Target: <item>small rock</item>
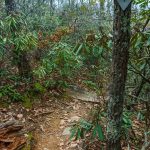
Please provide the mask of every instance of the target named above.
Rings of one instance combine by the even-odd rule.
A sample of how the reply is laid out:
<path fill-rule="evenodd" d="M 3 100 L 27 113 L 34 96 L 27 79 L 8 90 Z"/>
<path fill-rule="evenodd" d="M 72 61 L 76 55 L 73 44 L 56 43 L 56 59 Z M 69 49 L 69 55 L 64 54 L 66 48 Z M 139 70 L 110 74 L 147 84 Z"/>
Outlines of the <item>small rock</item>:
<path fill-rule="evenodd" d="M 68 120 L 68 117 L 64 117 L 64 120 Z"/>
<path fill-rule="evenodd" d="M 22 123 L 25 123 L 26 122 L 25 118 L 23 118 Z"/>
<path fill-rule="evenodd" d="M 12 116 L 13 113 L 11 112 L 6 113 L 10 116 Z"/>
<path fill-rule="evenodd" d="M 76 110 L 76 106 L 73 106 L 73 109 Z"/>
<path fill-rule="evenodd" d="M 29 112 L 29 109 L 26 109 L 27 112 Z"/>
<path fill-rule="evenodd" d="M 70 129 L 71 131 L 71 127 L 66 127 L 68 128 L 65 128 L 62 134 L 63 135 L 70 135 L 71 133 Z"/>
<path fill-rule="evenodd" d="M 63 146 L 64 144 L 65 143 L 60 143 L 59 146 Z"/>
<path fill-rule="evenodd" d="M 78 116 L 74 116 L 72 117 L 67 121 L 70 122 L 74 122 L 77 121 L 75 122 L 79 121 L 80 117 Z"/>
<path fill-rule="evenodd" d="M 77 147 L 77 143 L 72 143 L 70 146 L 70 148 L 76 148 Z"/>
<path fill-rule="evenodd" d="M 62 129 L 65 127 L 63 126 L 58 127 L 61 129 Z"/>
<path fill-rule="evenodd" d="M 18 114 L 17 117 L 18 119 L 22 119 L 23 118 L 23 114 Z"/>
<path fill-rule="evenodd" d="M 65 120 L 61 120 L 60 123 L 60 125 L 64 125 L 65 124 Z"/>

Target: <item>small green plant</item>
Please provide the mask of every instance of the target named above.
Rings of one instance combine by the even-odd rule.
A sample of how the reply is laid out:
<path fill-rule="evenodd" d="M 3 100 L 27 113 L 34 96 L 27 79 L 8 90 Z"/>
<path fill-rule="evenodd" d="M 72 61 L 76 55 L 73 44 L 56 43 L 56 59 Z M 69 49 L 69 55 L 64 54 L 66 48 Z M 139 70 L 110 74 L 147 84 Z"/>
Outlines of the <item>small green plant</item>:
<path fill-rule="evenodd" d="M 96 84 L 97 83 L 93 83 L 95 82 L 89 80 L 86 80 L 82 82 L 86 84 L 84 85 L 87 85 L 90 89 L 98 91 L 96 90 L 100 90 L 99 89 Z"/>
<path fill-rule="evenodd" d="M 84 138 L 86 133 L 91 130 L 92 126 L 92 124 L 91 123 L 86 121 L 86 120 L 83 119 L 81 120 L 76 124 L 73 126 L 71 130 L 71 134 L 70 139 L 75 138 L 75 140 L 77 140 L 81 138 L 83 139 Z"/>
<path fill-rule="evenodd" d="M 47 76 L 51 79 L 51 81 L 46 83 L 47 86 L 51 86 L 50 84 L 54 85 L 54 84 L 59 86 L 64 85 L 66 86 L 66 82 L 71 79 L 75 78 L 75 76 L 82 65 L 82 62 L 80 57 L 78 56 L 72 51 L 70 46 L 65 43 L 58 43 L 51 49 L 47 55 L 42 61 L 42 65 L 37 68 L 34 72 L 39 78 L 43 78 Z"/>
<path fill-rule="evenodd" d="M 30 98 L 26 93 L 23 98 L 23 106 L 26 108 L 32 108 L 32 103 L 33 103 Z"/>
<path fill-rule="evenodd" d="M 0 87 L 0 98 L 2 99 L 3 97 L 4 100 L 7 99 L 14 102 L 15 101 L 22 101 L 22 95 L 18 92 L 17 91 L 13 86 L 9 85 L 5 85 L 5 86 Z"/>
<path fill-rule="evenodd" d="M 93 139 L 97 138 L 101 141 L 103 141 L 105 139 L 102 127 L 100 123 L 101 118 L 103 115 L 103 113 L 100 113 L 100 112 L 96 110 L 97 111 L 92 112 L 91 116 L 92 115 L 93 116 L 90 121 L 87 121 L 83 119 L 79 120 L 80 121 L 75 124 L 74 124 L 71 130 L 71 134 L 70 139 L 73 139 L 74 137 L 75 140 L 87 138 L 89 139 L 90 137 L 90 140 L 95 140 Z M 89 136 L 86 136 L 87 135 Z"/>
<path fill-rule="evenodd" d="M 46 91 L 45 87 L 41 84 L 37 82 L 37 83 L 34 84 L 34 89 L 33 90 L 37 93 L 44 93 Z"/>
<path fill-rule="evenodd" d="M 122 136 L 123 134 L 125 138 L 128 142 L 130 138 L 130 129 L 132 129 L 132 124 L 131 117 L 131 113 L 129 112 L 123 112 L 123 116 L 122 129 Z"/>
<path fill-rule="evenodd" d="M 123 126 L 124 128 L 128 128 L 132 127 L 132 122 L 130 118 L 131 117 L 131 113 L 127 112 L 124 112 L 123 115 Z"/>
<path fill-rule="evenodd" d="M 26 133 L 27 141 L 25 145 L 23 149 L 22 147 L 22 150 L 31 150 L 32 149 L 31 146 L 32 148 L 32 143 L 34 139 L 33 136 L 33 135 L 30 131 L 27 135 Z"/>

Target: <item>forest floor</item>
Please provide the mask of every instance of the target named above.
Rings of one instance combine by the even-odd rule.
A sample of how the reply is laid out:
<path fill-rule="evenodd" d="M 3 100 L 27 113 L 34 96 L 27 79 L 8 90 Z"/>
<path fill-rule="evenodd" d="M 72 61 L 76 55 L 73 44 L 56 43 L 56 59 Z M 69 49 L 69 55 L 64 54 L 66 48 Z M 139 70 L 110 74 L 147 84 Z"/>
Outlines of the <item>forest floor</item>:
<path fill-rule="evenodd" d="M 27 132 L 26 137 L 27 136 L 29 136 L 30 142 L 31 143 L 26 146 L 25 150 L 31 150 L 29 149 L 38 150 L 73 150 L 77 149 L 78 150 L 82 149 L 82 141 L 80 140 L 74 141 L 70 141 L 70 136 L 71 132 L 70 131 L 72 124 L 78 121 L 82 118 L 86 118 L 87 115 L 93 107 L 98 105 L 98 104 L 91 102 L 85 100 L 89 97 L 87 97 L 87 94 L 83 94 L 81 91 L 82 95 L 78 94 L 79 99 L 74 98 L 65 94 L 60 96 L 60 95 L 50 97 L 40 101 L 35 101 L 37 102 L 33 103 L 31 108 L 27 108 L 22 105 L 23 104 L 15 103 L 11 104 L 8 108 L 0 108 L 0 120 L 4 122 L 6 121 L 15 119 L 16 120 L 23 124 L 24 124 L 24 128 Z M 93 93 L 90 95 L 93 96 Z M 75 96 L 75 92 L 74 95 L 72 96 Z M 84 101 L 81 100 L 83 99 Z"/>
<path fill-rule="evenodd" d="M 101 100 L 100 105 L 95 101 L 94 102 L 95 96 L 92 92 L 86 93 L 81 91 L 77 93 L 75 92 L 64 94 L 55 94 L 55 96 L 50 96 L 43 98 L 39 102 L 38 100 L 32 103 L 32 107 L 28 108 L 22 105 L 22 103 L 13 103 L 5 108 L 0 106 L 0 123 L 3 122 L 14 119 L 19 122 L 23 124 L 24 128 L 26 134 L 23 134 L 27 137 L 28 141 L 26 147 L 22 150 L 82 150 L 83 144 L 84 144 L 83 140 L 79 140 L 73 141 L 70 140 L 70 130 L 72 125 L 76 122 L 83 118 L 88 119 L 90 115 L 89 114 L 94 108 L 101 105 L 103 109 L 105 101 Z M 130 132 L 131 137 L 135 137 L 139 140 L 133 142 L 129 144 L 133 147 L 135 145 L 142 145 L 144 139 L 143 134 L 144 124 L 138 120 L 134 117 L 134 121 L 132 127 L 131 134 Z M 99 148 L 95 148 L 100 150 L 106 145 L 103 143 L 98 142 Z M 124 141 L 124 146 L 123 150 L 127 150 L 128 149 L 126 141 Z M 104 117 L 102 121 L 102 125 L 106 125 L 106 121 Z M 93 147 L 87 149 L 90 150 L 94 150 Z M 6 139 L 2 141 L 8 142 Z M 97 143 L 92 145 L 97 146 Z M 0 135 L 0 141 L 2 138 Z M 68 95 L 71 94 L 71 96 Z"/>
<path fill-rule="evenodd" d="M 55 103 L 57 106 L 53 108 L 53 113 L 45 116 L 39 121 L 39 126 L 41 127 L 37 129 L 34 134 L 34 138 L 36 139 L 37 144 L 35 144 L 35 146 L 34 150 L 72 150 L 76 149 L 80 150 L 81 149 L 79 140 L 77 141 L 72 142 L 69 140 L 70 134 L 70 130 L 69 132 L 71 124 L 75 121 L 78 121 L 81 117 L 85 117 L 91 108 L 91 104 L 86 103 L 78 101 L 79 100 L 73 100 L 69 102 L 57 103 L 58 104 Z"/>

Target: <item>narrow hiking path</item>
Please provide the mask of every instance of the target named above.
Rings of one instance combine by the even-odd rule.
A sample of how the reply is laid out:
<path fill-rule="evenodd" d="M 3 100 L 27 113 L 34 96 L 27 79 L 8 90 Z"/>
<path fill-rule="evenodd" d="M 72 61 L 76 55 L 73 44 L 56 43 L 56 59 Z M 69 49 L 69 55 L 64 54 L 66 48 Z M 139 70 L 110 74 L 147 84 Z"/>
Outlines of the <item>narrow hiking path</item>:
<path fill-rule="evenodd" d="M 31 108 L 27 108 L 25 107 L 20 103 L 16 103 L 9 105 L 9 107 L 4 109 L 0 109 L 0 120 L 3 122 L 10 120 L 14 120 L 17 122 L 21 123 L 25 132 L 24 136 L 30 141 L 26 143 L 28 148 L 25 148 L 25 150 L 74 150 L 78 150 L 82 149 L 82 144 L 81 140 L 73 141 L 71 142 L 69 139 L 70 135 L 70 131 L 72 124 L 78 121 L 83 118 L 87 118 L 91 109 L 98 105 L 96 99 L 96 95 L 92 93 L 94 92 L 76 91 L 77 90 L 72 91 L 68 90 L 65 94 L 61 94 L 56 96 L 48 95 L 48 94 L 40 101 L 36 100 L 35 103 L 33 103 Z"/>
<path fill-rule="evenodd" d="M 89 92 L 81 90 L 67 90 L 67 94 L 66 92 L 67 97 L 65 97 L 59 100 L 57 98 L 55 102 L 56 106 L 53 108 L 53 112 L 49 114 L 42 117 L 38 124 L 39 124 L 40 129 L 39 127 L 34 133 L 34 138 L 36 142 L 35 147 L 34 145 L 34 150 L 73 150 L 77 149 L 80 150 L 82 146 L 80 145 L 83 144 L 79 140 L 71 142 L 69 139 L 71 126 L 73 123 L 78 121 L 82 118 L 86 117 L 87 115 L 93 107 L 93 106 L 97 105 L 96 103 L 98 102 L 97 99 L 96 94 L 92 92 Z M 51 107 L 47 108 L 51 110 Z M 97 102 L 95 103 L 92 102 Z"/>
<path fill-rule="evenodd" d="M 83 150 L 82 146 L 83 147 L 88 145 L 89 150 L 95 150 L 102 149 L 102 147 L 105 147 L 105 143 L 100 141 L 96 140 L 91 143 L 84 143 L 84 146 L 82 140 L 72 141 L 69 140 L 70 134 L 70 129 L 72 124 L 77 121 L 83 118 L 87 119 L 91 119 L 89 113 L 93 110 L 98 106 L 104 108 L 105 104 L 104 99 L 100 98 L 99 97 L 100 103 L 97 102 L 95 96 L 92 91 L 87 93 L 82 91 L 79 92 L 75 91 L 71 91 L 65 95 L 61 94 L 58 96 L 45 96 L 42 101 L 37 101 L 33 104 L 32 108 L 25 108 L 22 104 L 16 103 L 11 104 L 8 108 L 0 108 L 0 123 L 9 121 L 14 120 L 20 124 L 20 122 L 23 126 L 23 130 L 24 136 L 28 138 L 27 145 L 23 150 Z M 133 116 L 135 121 L 131 123 L 133 123 L 133 127 L 130 134 L 131 136 L 136 135 L 136 137 L 142 137 L 142 128 L 144 128 L 144 124 L 135 116 Z M 105 131 L 106 125 L 106 120 L 103 116 L 101 122 Z M 123 150 L 127 150 L 128 148 L 124 140 L 123 143 Z M 18 143 L 15 140 L 13 146 Z M 134 147 L 134 143 L 130 143 L 131 146 Z M 23 140 L 19 138 L 20 142 Z M 6 142 L 8 141 L 4 138 Z M 95 100 L 95 102 L 92 101 Z M 139 128 L 140 125 L 140 130 Z"/>
<path fill-rule="evenodd" d="M 78 121 L 81 117 L 85 117 L 89 111 L 92 107 L 93 104 L 89 103 L 82 102 L 78 100 L 73 100 L 70 102 L 66 104 L 68 105 L 62 104 L 64 105 L 56 109 L 53 113 L 48 115 L 41 119 L 45 121 L 43 121 L 39 122 L 40 129 L 36 130 L 34 134 L 34 138 L 35 138 L 37 144 L 35 145 L 34 150 L 68 150 L 81 149 L 79 141 L 71 142 L 71 144 L 69 139 L 70 133 L 70 126 L 74 121 Z"/>

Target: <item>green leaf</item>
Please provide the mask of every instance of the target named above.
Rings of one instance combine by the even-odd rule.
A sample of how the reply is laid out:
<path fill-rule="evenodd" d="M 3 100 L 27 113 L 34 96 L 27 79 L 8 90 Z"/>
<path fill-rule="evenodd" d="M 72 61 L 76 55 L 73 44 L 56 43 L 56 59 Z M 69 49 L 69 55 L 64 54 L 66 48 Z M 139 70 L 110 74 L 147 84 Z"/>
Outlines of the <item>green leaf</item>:
<path fill-rule="evenodd" d="M 97 133 L 97 129 L 95 125 L 95 129 L 94 127 L 92 134 L 92 138 L 96 138 Z"/>
<path fill-rule="evenodd" d="M 97 134 L 99 139 L 99 140 L 103 141 L 104 140 L 104 136 L 101 126 L 98 124 L 96 124 L 95 128 L 93 130 L 92 134 L 92 138 L 96 138 Z"/>
<path fill-rule="evenodd" d="M 77 132 L 77 127 L 73 127 L 71 130 L 70 140 L 74 139 L 73 138 L 73 136 L 74 138 Z"/>
<path fill-rule="evenodd" d="M 84 5 L 83 4 L 80 8 L 80 9 L 83 13 L 87 11 L 89 9 Z"/>
<path fill-rule="evenodd" d="M 143 70 L 145 68 L 145 64 L 143 64 L 140 66 L 140 70 Z"/>
<path fill-rule="evenodd" d="M 73 49 L 72 51 L 74 52 L 78 49 L 79 43 L 77 43 Z"/>
<path fill-rule="evenodd" d="M 3 28 L 4 27 L 4 23 L 1 21 L 0 20 L 0 24 Z"/>
<path fill-rule="evenodd" d="M 3 96 L 2 92 L 1 94 L 0 92 L 0 98 Z"/>
<path fill-rule="evenodd" d="M 97 131 L 99 139 L 99 140 L 103 141 L 104 139 L 104 137 L 102 129 L 100 125 L 98 123 L 97 125 Z"/>
<path fill-rule="evenodd" d="M 146 46 L 150 46 L 150 36 L 147 41 Z"/>
<path fill-rule="evenodd" d="M 76 52 L 76 55 L 78 55 L 78 54 L 81 50 L 83 46 L 83 44 L 81 44 Z"/>
<path fill-rule="evenodd" d="M 81 131 L 79 127 L 77 131 L 77 137 L 76 135 L 77 140 L 81 138 Z"/>
<path fill-rule="evenodd" d="M 80 126 L 85 129 L 88 130 L 92 127 L 92 124 L 88 122 L 85 120 L 81 120 L 80 122 Z"/>

